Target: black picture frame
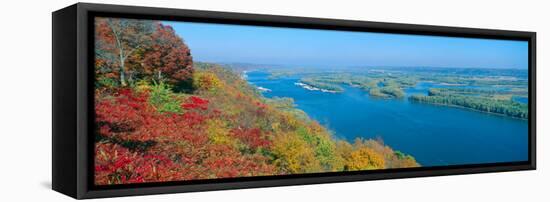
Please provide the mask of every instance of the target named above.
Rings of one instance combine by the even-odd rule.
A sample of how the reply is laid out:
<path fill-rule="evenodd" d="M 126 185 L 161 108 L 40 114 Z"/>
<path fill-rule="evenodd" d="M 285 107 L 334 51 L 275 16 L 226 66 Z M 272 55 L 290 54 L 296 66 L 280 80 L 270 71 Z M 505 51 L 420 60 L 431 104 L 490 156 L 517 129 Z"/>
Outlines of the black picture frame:
<path fill-rule="evenodd" d="M 161 8 L 126 6 L 82 3 L 78 3 L 52 13 L 52 42 L 52 70 L 53 80 L 52 107 L 53 111 L 52 134 L 52 189 L 77 199 L 202 191 L 326 183 L 448 175 L 527 170 L 536 170 L 536 32 L 530 32 L 466 28 L 375 22 L 250 14 Z M 522 162 L 412 168 L 381 170 L 290 175 L 286 176 L 270 176 L 157 183 L 98 186 L 93 185 L 93 163 L 94 123 L 93 88 L 94 74 L 92 66 L 94 54 L 93 20 L 95 16 L 184 21 L 189 22 L 206 22 L 228 24 L 253 25 L 318 29 L 396 33 L 420 35 L 453 36 L 459 37 L 518 40 L 527 41 L 529 45 L 529 88 L 529 97 L 528 142 L 529 156 L 528 161 Z"/>

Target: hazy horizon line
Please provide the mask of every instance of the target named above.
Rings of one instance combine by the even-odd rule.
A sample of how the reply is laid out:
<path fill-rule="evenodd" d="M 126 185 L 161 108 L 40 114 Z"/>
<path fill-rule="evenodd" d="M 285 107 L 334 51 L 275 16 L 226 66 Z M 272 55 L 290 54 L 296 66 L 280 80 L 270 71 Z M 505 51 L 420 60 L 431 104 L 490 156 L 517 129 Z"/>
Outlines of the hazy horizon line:
<path fill-rule="evenodd" d="M 278 63 L 280 64 L 274 63 L 270 64 L 238 61 L 227 62 L 215 61 L 197 61 L 195 62 L 210 63 L 222 64 L 231 65 L 239 65 L 237 64 L 246 65 L 269 66 L 284 67 L 288 68 L 292 67 L 307 68 L 432 68 L 455 69 L 476 69 L 509 70 L 528 70 L 530 67 L 485 67 L 463 66 L 431 66 L 425 65 L 427 66 L 421 65 L 332 65 L 310 64 L 284 64 Z"/>

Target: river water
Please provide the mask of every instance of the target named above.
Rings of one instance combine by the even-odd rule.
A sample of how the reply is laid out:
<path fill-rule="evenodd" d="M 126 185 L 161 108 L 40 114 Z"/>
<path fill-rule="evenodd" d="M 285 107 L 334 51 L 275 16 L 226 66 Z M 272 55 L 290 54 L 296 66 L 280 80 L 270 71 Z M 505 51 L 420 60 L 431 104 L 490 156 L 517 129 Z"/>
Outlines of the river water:
<path fill-rule="evenodd" d="M 248 72 L 246 77 L 251 84 L 271 90 L 261 93 L 266 97 L 289 97 L 293 98 L 298 108 L 304 111 L 312 118 L 318 121 L 332 131 L 336 137 L 352 141 L 357 137 L 370 138 L 382 138 L 384 143 L 395 149 L 411 155 L 423 166 L 459 165 L 469 164 L 526 161 L 528 157 L 528 121 L 478 112 L 466 109 L 410 102 L 406 99 L 382 99 L 370 97 L 367 92 L 346 85 L 344 93 L 329 93 L 317 91 L 309 91 L 294 84 L 301 78 L 297 76 L 272 79 L 268 79 L 269 73 L 258 71 Z M 425 93 L 434 84 L 424 83 L 419 83 L 416 87 L 406 90 L 407 95 L 414 93 Z"/>

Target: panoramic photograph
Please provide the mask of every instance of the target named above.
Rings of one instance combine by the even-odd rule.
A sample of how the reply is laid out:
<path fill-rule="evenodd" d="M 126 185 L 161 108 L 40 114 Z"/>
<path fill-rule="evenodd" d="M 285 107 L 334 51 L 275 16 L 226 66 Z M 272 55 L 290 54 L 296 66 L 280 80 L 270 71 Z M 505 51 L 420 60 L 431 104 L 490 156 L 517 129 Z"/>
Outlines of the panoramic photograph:
<path fill-rule="evenodd" d="M 96 17 L 94 21 L 94 68 L 95 73 L 94 92 L 95 126 L 94 185 L 108 185 L 288 175 L 339 172 L 520 162 L 528 161 L 528 77 L 528 42 L 524 41 L 362 32 L 188 22 Z"/>

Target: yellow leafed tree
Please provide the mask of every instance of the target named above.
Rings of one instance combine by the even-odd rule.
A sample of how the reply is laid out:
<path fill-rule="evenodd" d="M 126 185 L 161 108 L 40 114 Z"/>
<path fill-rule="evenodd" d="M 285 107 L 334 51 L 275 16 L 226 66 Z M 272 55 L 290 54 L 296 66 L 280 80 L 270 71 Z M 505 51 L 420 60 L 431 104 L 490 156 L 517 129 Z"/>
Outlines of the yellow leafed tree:
<path fill-rule="evenodd" d="M 347 165 L 348 170 L 366 170 L 379 169 L 384 168 L 385 162 L 383 156 L 377 153 L 373 150 L 367 147 L 361 147 L 351 153 Z"/>
<path fill-rule="evenodd" d="M 319 161 L 315 158 L 315 154 L 313 149 L 304 140 L 297 136 L 293 134 L 281 134 L 276 137 L 273 142 L 272 150 L 276 157 L 275 163 L 290 173 L 306 173 L 317 172 L 321 171 L 321 167 Z"/>

